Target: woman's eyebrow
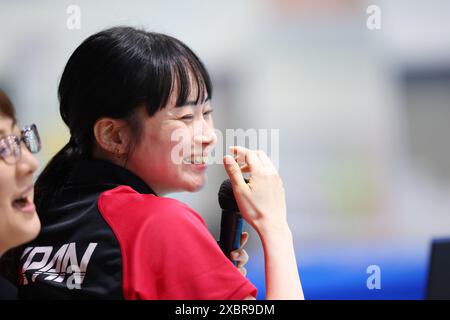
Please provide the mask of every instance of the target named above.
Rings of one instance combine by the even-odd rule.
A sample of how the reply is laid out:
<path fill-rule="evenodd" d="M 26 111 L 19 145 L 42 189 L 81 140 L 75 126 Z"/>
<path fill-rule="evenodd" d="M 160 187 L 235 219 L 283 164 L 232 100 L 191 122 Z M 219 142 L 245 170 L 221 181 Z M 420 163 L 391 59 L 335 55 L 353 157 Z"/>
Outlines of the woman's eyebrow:
<path fill-rule="evenodd" d="M 209 101 L 210 99 L 210 97 L 207 97 L 207 98 L 200 102 L 201 103 L 196 103 L 196 101 L 192 100 L 187 101 L 183 106 L 195 106 L 199 104 L 200 104 L 200 105 L 205 103 Z"/>

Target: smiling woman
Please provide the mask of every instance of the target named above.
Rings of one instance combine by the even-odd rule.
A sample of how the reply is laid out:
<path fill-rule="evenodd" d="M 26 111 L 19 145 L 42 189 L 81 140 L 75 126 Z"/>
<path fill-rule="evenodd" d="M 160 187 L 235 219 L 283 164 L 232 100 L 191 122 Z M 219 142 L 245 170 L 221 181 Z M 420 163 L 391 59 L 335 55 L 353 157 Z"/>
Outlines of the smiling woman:
<path fill-rule="evenodd" d="M 39 151 L 39 142 L 35 126 L 29 127 L 21 133 L 17 128 L 14 108 L 9 99 L 4 92 L 0 89 L 0 257 L 8 250 L 29 241 L 36 237 L 40 229 L 40 222 L 37 215 L 33 201 L 34 188 L 33 187 L 33 173 L 37 170 L 38 163 L 31 153 Z M 5 288 L 8 284 L 4 281 L 0 280 L 0 298 L 6 298 Z M 26 147 L 22 147 L 22 141 Z"/>

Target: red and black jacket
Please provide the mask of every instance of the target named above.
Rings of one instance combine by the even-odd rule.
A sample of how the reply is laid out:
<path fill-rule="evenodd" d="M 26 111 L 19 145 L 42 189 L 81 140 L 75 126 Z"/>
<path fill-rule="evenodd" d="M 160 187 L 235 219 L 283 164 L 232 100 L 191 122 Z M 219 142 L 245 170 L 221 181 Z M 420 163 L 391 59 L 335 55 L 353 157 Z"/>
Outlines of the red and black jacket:
<path fill-rule="evenodd" d="M 256 296 L 256 289 L 225 256 L 208 230 L 204 221 L 195 211 L 177 200 L 158 196 L 139 178 L 128 170 L 108 162 L 99 160 L 82 160 L 73 170 L 68 181 L 55 197 L 45 212 L 39 212 L 43 229 L 37 239 L 25 246 L 20 259 L 20 275 L 19 298 L 90 299 L 241 299 L 249 295 Z"/>

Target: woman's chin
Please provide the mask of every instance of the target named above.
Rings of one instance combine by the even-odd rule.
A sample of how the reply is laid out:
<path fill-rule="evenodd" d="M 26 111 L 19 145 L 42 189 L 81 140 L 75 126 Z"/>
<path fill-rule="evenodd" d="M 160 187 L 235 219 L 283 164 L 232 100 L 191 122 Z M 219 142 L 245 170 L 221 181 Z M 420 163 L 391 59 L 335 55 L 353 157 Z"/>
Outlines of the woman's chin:
<path fill-rule="evenodd" d="M 38 236 L 41 229 L 41 224 L 39 220 L 37 214 L 33 219 L 24 221 L 20 219 L 22 221 L 15 221 L 15 223 L 11 225 L 11 234 L 9 238 L 10 243 L 10 247 L 16 247 L 23 244 L 27 243 L 33 240 Z"/>
<path fill-rule="evenodd" d="M 40 221 L 37 217 L 37 215 L 36 214 L 36 219 L 32 219 L 34 220 L 30 222 L 23 231 L 24 231 L 23 236 L 24 237 L 23 242 L 28 242 L 35 239 L 38 235 L 41 229 L 41 225 Z"/>
<path fill-rule="evenodd" d="M 189 192 L 197 192 L 201 190 L 206 185 L 206 181 L 207 181 L 206 177 L 201 177 L 203 178 L 193 181 L 189 181 L 191 182 L 187 183 L 185 190 Z"/>

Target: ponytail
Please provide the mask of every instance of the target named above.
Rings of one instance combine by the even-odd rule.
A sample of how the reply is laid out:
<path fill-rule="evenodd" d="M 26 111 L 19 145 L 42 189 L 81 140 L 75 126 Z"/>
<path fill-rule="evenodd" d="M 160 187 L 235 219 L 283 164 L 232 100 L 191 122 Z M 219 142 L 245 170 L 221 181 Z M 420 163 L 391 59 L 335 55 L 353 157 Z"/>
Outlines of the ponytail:
<path fill-rule="evenodd" d="M 51 205 L 52 201 L 67 181 L 73 168 L 79 160 L 83 158 L 83 154 L 80 147 L 76 143 L 74 138 L 72 137 L 69 141 L 49 162 L 38 178 L 35 185 L 35 203 L 38 213 L 44 213 L 46 208 L 47 208 Z"/>

